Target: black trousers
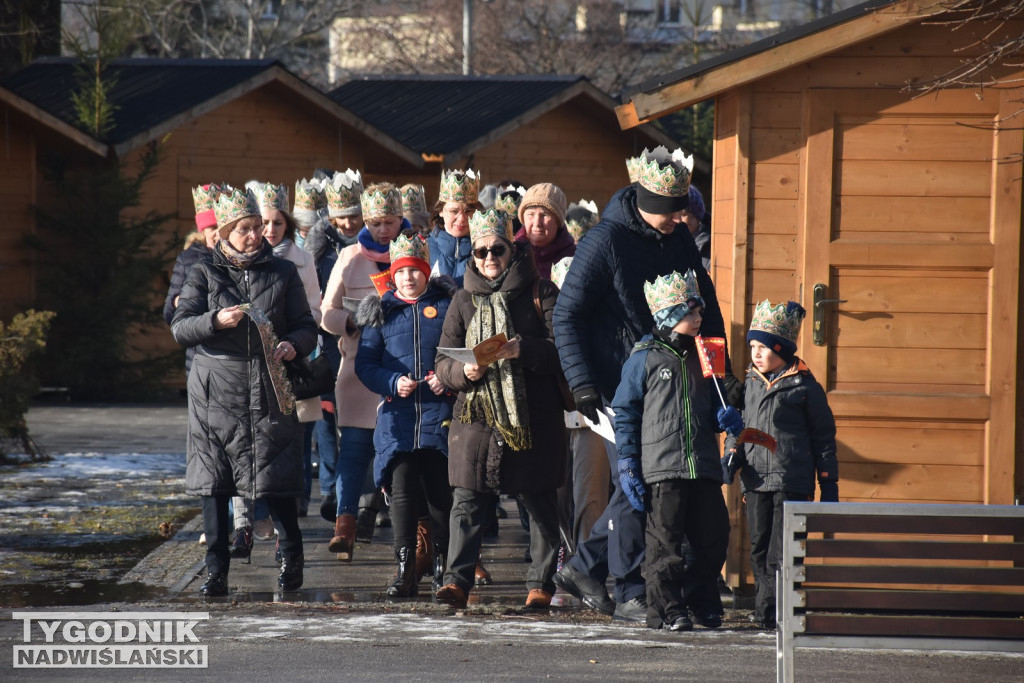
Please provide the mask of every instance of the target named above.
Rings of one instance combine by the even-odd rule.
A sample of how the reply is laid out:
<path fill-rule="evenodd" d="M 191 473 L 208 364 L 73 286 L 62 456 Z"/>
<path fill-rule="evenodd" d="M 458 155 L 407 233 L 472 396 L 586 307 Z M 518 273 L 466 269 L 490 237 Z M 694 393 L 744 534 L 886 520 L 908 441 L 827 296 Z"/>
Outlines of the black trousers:
<path fill-rule="evenodd" d="M 673 479 L 648 485 L 647 501 L 648 509 L 645 535 L 646 549 L 643 571 L 648 605 L 647 625 L 656 629 L 665 623 L 671 623 L 686 614 L 688 607 L 696 612 L 722 614 L 723 610 L 718 585 L 718 577 L 725 562 L 730 528 L 727 510 L 719 482 L 703 479 Z M 693 556 L 688 563 L 684 558 L 684 541 L 688 541 Z"/>
<path fill-rule="evenodd" d="M 787 501 L 808 501 L 808 496 L 799 494 L 780 491 L 776 492 L 749 492 L 745 493 L 747 518 L 751 542 L 750 559 L 755 581 L 755 615 L 757 619 L 773 624 L 776 617 L 776 572 L 781 562 L 783 521 L 783 504 Z"/>
<path fill-rule="evenodd" d="M 455 487 L 453 494 L 453 501 L 450 519 L 450 537 L 448 549 L 448 568 L 444 578 L 446 584 L 455 583 L 468 594 L 474 585 L 474 573 L 483 538 L 483 527 L 486 509 L 493 510 L 498 500 L 497 495 Z M 519 498 L 526 508 L 530 522 L 530 549 L 532 561 L 527 573 L 527 589 L 541 589 L 553 594 L 555 589 L 552 579 L 556 569 L 559 540 L 556 488 L 538 493 L 520 494 Z"/>
<path fill-rule="evenodd" d="M 230 550 L 232 519 L 227 509 L 231 495 L 201 496 L 203 518 L 207 549 L 205 560 L 208 573 L 227 573 L 230 562 Z M 287 559 L 295 559 L 303 554 L 302 536 L 298 521 L 297 501 L 295 497 L 265 497 L 271 516 L 278 534 L 282 556 Z"/>
<path fill-rule="evenodd" d="M 447 457 L 439 451 L 430 448 L 408 452 L 400 452 L 395 455 L 391 468 L 391 503 L 390 512 L 394 533 L 394 543 L 396 551 L 403 547 L 414 549 L 416 545 L 416 526 L 422 510 L 426 510 L 432 522 L 432 533 L 435 544 L 446 550 L 448 546 L 449 532 L 448 522 L 452 506 L 452 494 L 448 479 L 448 466 Z"/>

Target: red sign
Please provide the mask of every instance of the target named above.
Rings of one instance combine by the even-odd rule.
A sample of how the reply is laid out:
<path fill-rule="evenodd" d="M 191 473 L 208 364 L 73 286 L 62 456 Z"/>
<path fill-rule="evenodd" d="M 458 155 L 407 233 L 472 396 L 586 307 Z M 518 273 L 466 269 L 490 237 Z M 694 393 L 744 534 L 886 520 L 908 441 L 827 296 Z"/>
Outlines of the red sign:
<path fill-rule="evenodd" d="M 737 439 L 737 443 L 749 443 L 766 447 L 770 452 L 774 454 L 777 448 L 777 440 L 770 435 L 762 431 L 752 428 L 744 428 Z"/>
<path fill-rule="evenodd" d="M 724 338 L 704 338 L 698 334 L 695 339 L 703 374 L 706 378 L 715 377 L 724 378 L 726 373 L 725 354 L 725 347 L 726 343 Z"/>
<path fill-rule="evenodd" d="M 378 273 L 370 275 L 371 280 L 379 296 L 382 296 L 391 289 L 391 274 L 389 269 Z"/>

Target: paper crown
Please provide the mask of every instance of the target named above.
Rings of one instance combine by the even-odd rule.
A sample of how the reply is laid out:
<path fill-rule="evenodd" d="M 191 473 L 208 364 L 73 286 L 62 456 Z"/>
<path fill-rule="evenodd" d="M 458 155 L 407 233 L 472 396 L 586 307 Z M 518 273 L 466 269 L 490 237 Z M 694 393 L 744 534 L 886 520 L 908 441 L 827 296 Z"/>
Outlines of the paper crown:
<path fill-rule="evenodd" d="M 579 203 L 571 203 L 566 212 L 566 223 L 567 229 L 575 241 L 579 242 L 585 232 L 595 225 L 599 219 L 598 208 L 595 202 L 581 199 Z"/>
<path fill-rule="evenodd" d="M 423 185 L 407 184 L 400 188 L 402 203 L 403 214 L 418 213 L 427 214 L 429 213 L 426 206 L 425 191 Z"/>
<path fill-rule="evenodd" d="M 222 190 L 217 184 L 209 184 L 204 186 L 201 185 L 196 187 L 192 190 L 195 212 L 198 214 L 205 211 L 210 211 L 214 209 L 218 196 Z"/>
<path fill-rule="evenodd" d="M 360 207 L 360 196 L 364 189 L 360 172 L 348 169 L 344 172 L 335 172 L 332 178 L 323 182 L 323 188 L 330 217 L 338 217 L 355 214 L 354 209 Z"/>
<path fill-rule="evenodd" d="M 758 304 L 755 309 L 750 327 L 750 331 L 762 331 L 788 340 L 795 343 L 797 339 L 803 319 L 806 313 L 805 309 L 799 304 L 791 301 L 784 304 L 773 305 L 766 299 Z"/>
<path fill-rule="evenodd" d="M 360 196 L 363 218 L 366 222 L 388 216 L 402 217 L 402 198 L 399 189 L 390 183 L 378 183 L 366 188 Z"/>
<path fill-rule="evenodd" d="M 469 226 L 471 242 L 475 243 L 479 239 L 492 235 L 500 237 L 510 242 L 513 241 L 512 219 L 510 214 L 496 209 L 491 209 L 484 211 L 477 211 L 470 217 Z"/>
<path fill-rule="evenodd" d="M 261 212 L 257 200 L 253 193 L 245 189 L 234 188 L 229 185 L 222 185 L 221 192 L 214 207 L 218 230 L 242 218 L 252 216 L 261 217 Z"/>
<path fill-rule="evenodd" d="M 451 202 L 471 204 L 478 201 L 479 186 L 480 176 L 470 168 L 464 172 L 460 170 L 442 172 L 439 198 L 439 202 Z"/>
<path fill-rule="evenodd" d="M 684 275 L 676 272 L 661 276 L 651 282 L 644 282 L 644 294 L 650 309 L 654 313 L 681 304 L 686 304 L 693 300 L 702 301 L 694 270 L 689 268 Z"/>
<path fill-rule="evenodd" d="M 426 241 L 420 235 L 414 235 L 411 237 L 404 235 L 400 235 L 389 244 L 389 253 L 392 271 L 404 266 L 395 264 L 400 262 L 404 259 L 417 259 L 429 264 L 430 259 L 429 248 Z"/>
<path fill-rule="evenodd" d="M 642 160 L 640 156 L 636 157 L 627 158 L 625 162 L 630 183 L 635 183 L 639 180 L 641 163 Z"/>
<path fill-rule="evenodd" d="M 271 183 L 263 183 L 255 180 L 251 180 L 245 184 L 245 189 L 253 193 L 256 199 L 261 212 L 268 209 L 275 209 L 285 212 L 289 211 L 289 206 L 288 189 L 283 185 L 274 185 Z"/>
<path fill-rule="evenodd" d="M 572 260 L 571 256 L 561 259 L 552 265 L 550 280 L 560 289 L 571 264 Z"/>
<path fill-rule="evenodd" d="M 219 186 L 213 184 L 209 184 L 205 186 L 200 185 L 193 189 L 192 192 L 195 209 L 195 223 L 199 232 L 209 227 L 216 227 L 216 218 L 214 209 L 220 190 Z"/>
<path fill-rule="evenodd" d="M 509 185 L 498 190 L 498 196 L 495 200 L 494 205 L 494 209 L 513 215 L 517 215 L 519 206 L 527 191 L 525 187 Z"/>
<path fill-rule="evenodd" d="M 292 214 L 295 219 L 306 224 L 312 224 L 316 219 L 316 214 L 319 209 L 326 208 L 326 200 L 321 181 L 315 179 L 309 180 L 303 179 L 296 182 L 293 210 Z"/>
<path fill-rule="evenodd" d="M 686 156 L 681 149 L 677 149 L 670 153 L 664 146 L 660 146 L 649 152 L 646 147 L 640 157 L 640 173 L 638 179 L 639 184 L 646 189 L 658 195 L 670 197 L 681 197 L 688 196 L 689 187 L 693 166 L 693 155 Z"/>

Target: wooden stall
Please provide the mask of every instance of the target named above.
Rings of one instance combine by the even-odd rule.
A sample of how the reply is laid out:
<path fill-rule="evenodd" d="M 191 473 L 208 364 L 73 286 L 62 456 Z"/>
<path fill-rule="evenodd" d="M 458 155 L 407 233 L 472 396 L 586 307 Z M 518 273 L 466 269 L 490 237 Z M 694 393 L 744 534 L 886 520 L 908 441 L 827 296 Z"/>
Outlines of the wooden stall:
<path fill-rule="evenodd" d="M 922 95 L 905 87 L 946 73 L 980 50 L 980 36 L 993 40 L 1024 33 L 1024 21 L 954 27 L 940 5 L 924 0 L 874 1 L 641 87 L 617 112 L 625 129 L 705 99 L 715 98 L 712 274 L 728 324 L 734 368 L 745 368 L 750 361 L 744 338 L 755 303 L 797 300 L 807 309 L 798 351 L 824 386 L 837 421 L 842 501 L 1014 504 L 1024 489 L 1024 470 L 1018 438 L 1021 420 L 1019 345 L 1022 186 L 1024 139 L 1019 111 L 1022 94 L 1020 65 L 993 67 L 979 77 L 1004 80 L 1004 87 L 947 89 Z M 745 522 L 737 485 L 729 493 L 733 527 L 727 573 L 733 586 L 748 576 Z"/>

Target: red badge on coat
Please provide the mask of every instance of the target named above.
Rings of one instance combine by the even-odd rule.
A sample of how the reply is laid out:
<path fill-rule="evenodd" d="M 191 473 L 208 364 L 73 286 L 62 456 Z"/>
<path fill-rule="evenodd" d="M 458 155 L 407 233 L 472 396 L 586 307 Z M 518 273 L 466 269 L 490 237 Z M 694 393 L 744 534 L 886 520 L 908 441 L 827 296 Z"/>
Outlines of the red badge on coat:
<path fill-rule="evenodd" d="M 436 317 L 438 313 L 437 309 L 432 306 L 428 306 L 423 309 L 423 313 L 424 317 L 432 319 Z"/>

